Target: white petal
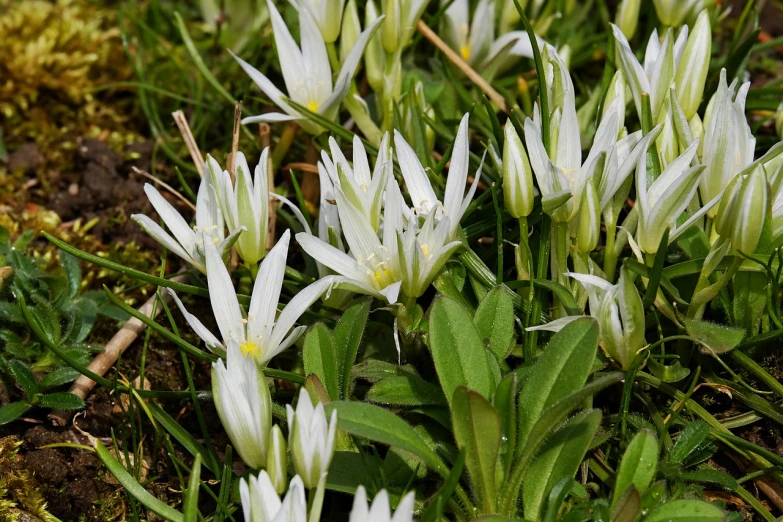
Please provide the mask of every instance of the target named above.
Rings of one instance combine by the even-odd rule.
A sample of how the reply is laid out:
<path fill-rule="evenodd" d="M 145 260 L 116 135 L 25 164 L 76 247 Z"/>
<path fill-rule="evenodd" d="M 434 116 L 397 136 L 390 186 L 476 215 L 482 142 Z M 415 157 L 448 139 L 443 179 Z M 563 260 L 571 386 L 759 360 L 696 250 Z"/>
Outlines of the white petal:
<path fill-rule="evenodd" d="M 192 229 L 181 215 L 151 184 L 147 183 L 143 188 L 149 200 L 162 219 L 184 250 L 188 252 L 193 252 L 195 245 L 195 235 Z"/>
<path fill-rule="evenodd" d="M 402 175 L 411 198 L 413 206 L 421 209 L 422 213 L 428 213 L 439 204 L 438 200 L 434 192 L 421 163 L 415 153 L 399 132 L 395 130 L 395 147 Z"/>
<path fill-rule="evenodd" d="M 469 155 L 468 130 L 469 113 L 466 113 L 461 120 L 457 134 L 454 143 L 447 180 L 444 197 L 444 206 L 446 215 L 450 216 L 452 220 L 459 222 L 459 217 L 456 217 L 462 205 L 468 173 Z"/>
<path fill-rule="evenodd" d="M 268 342 L 277 312 L 277 307 L 283 283 L 291 231 L 286 230 L 278 242 L 270 251 L 261 263 L 254 285 L 248 312 L 247 334 L 249 339 L 260 343 L 263 348 Z"/>
<path fill-rule="evenodd" d="M 204 265 L 196 260 L 180 246 L 180 244 L 155 222 L 147 216 L 142 214 L 135 214 L 130 217 L 154 239 L 162 245 L 195 267 L 204 274 L 206 269 Z"/>
<path fill-rule="evenodd" d="M 206 255 L 207 277 L 211 304 L 218 327 L 225 342 L 231 339 L 240 346 L 245 340 L 245 328 L 242 322 L 242 315 L 232 281 L 228 271 L 214 244 L 207 240 L 205 246 Z"/>
<path fill-rule="evenodd" d="M 214 351 L 223 351 L 222 343 L 201 323 L 199 319 L 192 314 L 188 312 L 184 305 L 175 292 L 171 289 L 166 289 L 180 310 L 187 322 L 198 336 L 204 341 L 208 348 Z"/>

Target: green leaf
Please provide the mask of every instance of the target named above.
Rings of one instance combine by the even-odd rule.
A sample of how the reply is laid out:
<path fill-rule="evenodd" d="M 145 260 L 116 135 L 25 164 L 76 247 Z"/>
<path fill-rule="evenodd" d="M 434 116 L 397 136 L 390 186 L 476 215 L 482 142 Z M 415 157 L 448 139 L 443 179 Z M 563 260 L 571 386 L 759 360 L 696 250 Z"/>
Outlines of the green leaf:
<path fill-rule="evenodd" d="M 644 522 L 723 522 L 725 518 L 723 511 L 717 507 L 709 503 L 700 500 L 684 499 L 680 499 L 662 505 L 650 513 L 644 520 Z"/>
<path fill-rule="evenodd" d="M 572 478 L 580 465 L 600 424 L 601 414 L 599 410 L 589 410 L 578 414 L 572 418 L 546 441 L 541 449 L 539 454 L 531 464 L 527 472 L 523 486 L 523 503 L 525 516 L 530 519 L 539 519 L 544 506 L 544 501 L 551 489 L 564 478 Z"/>
<path fill-rule="evenodd" d="M 732 350 L 739 345 L 744 337 L 746 332 L 744 328 L 731 327 L 705 321 L 690 319 L 685 319 L 684 324 L 689 335 L 702 345 L 704 353 L 718 354 L 722 354 Z"/>
<path fill-rule="evenodd" d="M 407 406 L 436 405 L 446 405 L 446 399 L 438 386 L 416 376 L 394 376 L 379 381 L 367 392 L 366 400 L 371 402 Z"/>
<path fill-rule="evenodd" d="M 65 392 L 61 392 L 42 396 L 39 405 L 46 408 L 69 410 L 83 409 L 85 404 L 83 399 L 71 393 Z"/>
<path fill-rule="evenodd" d="M 758 331 L 767 301 L 766 287 L 767 279 L 764 273 L 739 271 L 735 275 L 733 279 L 734 298 L 732 304 L 734 320 L 734 326 L 745 328 L 746 335 L 755 335 Z"/>
<path fill-rule="evenodd" d="M 67 291 L 66 295 L 71 299 L 75 298 L 78 293 L 79 287 L 81 280 L 81 272 L 78 260 L 73 256 L 64 251 L 60 253 L 60 261 L 63 267 L 66 276 L 67 286 Z"/>
<path fill-rule="evenodd" d="M 372 299 L 368 297 L 355 301 L 345 311 L 335 327 L 333 334 L 335 343 L 341 394 L 340 399 L 349 399 L 351 394 L 352 386 L 351 371 L 353 367 L 365 329 L 370 310 Z"/>
<path fill-rule="evenodd" d="M 329 470 L 326 487 L 331 490 L 351 494 L 355 494 L 357 488 L 361 485 L 368 486 L 380 480 L 378 472 L 381 466 L 380 460 L 377 456 L 364 454 L 353 451 L 335 451 Z"/>
<path fill-rule="evenodd" d="M 538 420 L 542 412 L 569 394 L 583 387 L 591 371 L 598 347 L 598 329 L 596 321 L 590 318 L 579 318 L 570 323 L 554 335 L 533 367 L 520 394 L 519 403 L 518 452 L 522 448 L 533 426 Z"/>
<path fill-rule="evenodd" d="M 501 451 L 501 459 L 503 464 L 504 472 L 507 473 L 511 467 L 516 448 L 517 436 L 517 420 L 516 399 L 518 391 L 518 380 L 516 372 L 512 372 L 505 376 L 500 382 L 494 396 L 493 403 L 498 413 L 501 423 L 502 440 Z"/>
<path fill-rule="evenodd" d="M 332 334 L 324 324 L 316 324 L 306 335 L 302 354 L 304 363 L 304 368 L 307 375 L 315 374 L 325 388 L 330 399 L 335 400 L 340 397 L 338 371 L 337 352 Z"/>
<path fill-rule="evenodd" d="M 202 462 L 200 455 L 196 455 L 192 468 L 183 504 L 184 512 L 184 522 L 197 522 L 198 510 L 198 500 L 200 484 L 200 478 Z"/>
<path fill-rule="evenodd" d="M 735 491 L 738 486 L 737 480 L 726 473 L 717 470 L 705 468 L 689 472 L 682 473 L 679 477 L 682 481 L 707 483 L 716 484 L 729 491 Z"/>
<path fill-rule="evenodd" d="M 14 402 L 0 408 L 0 426 L 11 422 L 17 419 L 31 408 L 31 405 L 25 402 Z"/>
<path fill-rule="evenodd" d="M 220 476 L 220 466 L 213 464 L 210 455 L 204 447 L 197 441 L 193 435 L 178 422 L 167 413 L 154 400 L 146 401 L 146 408 L 157 422 L 192 455 L 201 457 L 202 462 L 217 476 Z"/>
<path fill-rule="evenodd" d="M 699 420 L 688 424 L 680 433 L 679 437 L 669 453 L 668 460 L 673 463 L 682 463 L 689 455 L 703 444 L 709 435 L 709 427 L 706 422 Z"/>
<path fill-rule="evenodd" d="M 474 316 L 474 322 L 482 338 L 488 340 L 488 349 L 494 354 L 498 361 L 503 361 L 506 357 L 514 337 L 514 307 L 512 299 L 504 289 L 497 287 L 489 292 L 480 303 Z"/>
<path fill-rule="evenodd" d="M 430 312 L 429 325 L 430 349 L 441 386 L 447 399 L 451 402 L 456 388 L 462 384 L 486 397 L 490 397 L 493 390 L 492 377 L 483 343 L 468 311 L 461 305 L 447 297 L 439 297 L 435 301 Z"/>
<path fill-rule="evenodd" d="M 452 419 L 454 435 L 458 448 L 466 453 L 466 465 L 473 484 L 483 507 L 483 512 L 491 513 L 495 511 L 497 498 L 496 469 L 501 440 L 501 428 L 499 416 L 494 407 L 481 395 L 460 385 L 455 391 L 452 403 Z"/>
<path fill-rule="evenodd" d="M 53 370 L 46 375 L 38 384 L 39 388 L 43 390 L 60 386 L 66 383 L 74 381 L 81 374 L 71 367 L 61 367 Z"/>
<path fill-rule="evenodd" d="M 641 510 L 642 506 L 642 500 L 638 490 L 631 483 L 619 498 L 613 502 L 612 519 L 613 522 L 632 522 L 636 521 Z"/>
<path fill-rule="evenodd" d="M 38 393 L 39 387 L 32 372 L 28 366 L 20 360 L 12 359 L 8 365 L 8 369 L 14 380 L 24 391 L 29 398 Z"/>
<path fill-rule="evenodd" d="M 440 458 L 414 430 L 411 426 L 402 419 L 391 412 L 381 407 L 366 403 L 351 401 L 339 401 L 326 404 L 327 417 L 333 411 L 337 411 L 339 428 L 351 434 L 402 449 L 416 455 L 424 461 L 431 469 L 444 476 L 448 473 L 448 469 Z"/>
<path fill-rule="evenodd" d="M 149 509 L 162 518 L 171 522 L 183 522 L 183 515 L 145 490 L 115 458 L 99 440 L 94 441 L 96 454 L 101 461 L 123 487 L 131 495 Z"/>
<path fill-rule="evenodd" d="M 657 470 L 658 460 L 658 443 L 654 433 L 648 430 L 641 430 L 630 442 L 624 453 L 617 471 L 612 503 L 613 508 L 625 493 L 629 486 L 633 485 L 638 492 L 643 492 L 647 489 L 654 478 Z"/>

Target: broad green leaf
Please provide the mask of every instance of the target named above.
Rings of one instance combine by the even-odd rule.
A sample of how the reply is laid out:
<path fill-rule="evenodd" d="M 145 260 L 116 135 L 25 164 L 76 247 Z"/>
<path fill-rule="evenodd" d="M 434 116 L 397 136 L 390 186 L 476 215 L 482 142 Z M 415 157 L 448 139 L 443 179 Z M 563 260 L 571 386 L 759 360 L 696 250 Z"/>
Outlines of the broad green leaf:
<path fill-rule="evenodd" d="M 579 318 L 570 323 L 554 335 L 533 367 L 520 394 L 519 407 L 518 452 L 524 444 L 533 425 L 537 422 L 541 413 L 564 397 L 584 386 L 591 371 L 598 347 L 598 329 L 596 321 L 590 318 Z"/>
<path fill-rule="evenodd" d="M 448 469 L 440 458 L 414 430 L 411 426 L 402 419 L 391 412 L 381 407 L 366 403 L 351 401 L 338 401 L 326 405 L 327 416 L 331 415 L 331 411 L 337 411 L 339 428 L 351 434 L 402 449 L 418 456 L 433 470 L 444 476 L 448 473 Z"/>
<path fill-rule="evenodd" d="M 198 508 L 198 500 L 200 484 L 201 464 L 201 455 L 196 455 L 192 468 L 183 504 L 183 508 L 184 522 L 197 522 Z"/>
<path fill-rule="evenodd" d="M 717 507 L 704 501 L 689 499 L 680 499 L 662 505 L 650 513 L 644 520 L 644 522 L 722 522 L 726 519 L 723 511 Z"/>
<path fill-rule="evenodd" d="M 315 374 L 322 384 L 331 400 L 339 399 L 339 386 L 337 352 L 332 334 L 324 324 L 316 324 L 306 335 L 302 354 L 304 363 L 305 375 Z"/>
<path fill-rule="evenodd" d="M 433 405 L 446 405 L 446 400 L 441 390 L 438 386 L 416 376 L 394 376 L 379 381 L 368 391 L 365 400 L 377 403 L 410 406 Z"/>
<path fill-rule="evenodd" d="M 43 390 L 56 387 L 74 380 L 81 374 L 70 367 L 61 367 L 53 370 L 46 375 L 39 383 L 39 387 Z"/>
<path fill-rule="evenodd" d="M 498 361 L 503 361 L 506 357 L 514 336 L 514 307 L 513 302 L 508 292 L 501 288 L 497 287 L 489 292 L 480 303 L 474 316 L 474 322 L 481 337 L 488 341 L 488 349 L 494 354 Z"/>
<path fill-rule="evenodd" d="M 0 408 L 0 425 L 3 425 L 12 422 L 29 410 L 32 406 L 25 402 L 13 402 Z"/>
<path fill-rule="evenodd" d="M 718 324 L 705 321 L 689 319 L 685 319 L 684 324 L 689 335 L 699 342 L 702 346 L 705 353 L 718 354 L 722 354 L 730 351 L 740 344 L 745 335 L 745 329 Z"/>
<path fill-rule="evenodd" d="M 583 500 L 590 498 L 584 487 L 571 477 L 565 477 L 558 482 L 551 490 L 547 502 L 547 506 L 543 522 L 553 522 L 555 521 L 563 503 L 569 495 L 573 494 Z"/>
<path fill-rule="evenodd" d="M 680 476 L 680 480 L 691 482 L 699 482 L 716 484 L 727 490 L 732 491 L 736 490 L 738 486 L 737 480 L 726 473 L 717 470 L 705 468 L 689 472 L 682 473 Z"/>
<path fill-rule="evenodd" d="M 466 453 L 466 465 L 475 489 L 481 501 L 482 512 L 495 512 L 497 498 L 496 469 L 501 440 L 501 426 L 497 411 L 483 396 L 460 385 L 455 391 L 452 403 L 452 419 L 454 435 L 458 448 Z"/>
<path fill-rule="evenodd" d="M 666 365 L 652 358 L 648 358 L 647 365 L 651 372 L 662 381 L 667 383 L 678 382 L 686 378 L 690 373 L 690 369 L 683 366 L 680 361 L 676 361 L 672 364 Z"/>
<path fill-rule="evenodd" d="M 358 379 L 364 379 L 373 382 L 396 376 L 418 376 L 416 370 L 410 365 L 399 365 L 396 363 L 392 363 L 375 359 L 368 359 L 358 364 L 354 365 L 351 371 L 352 377 Z"/>
<path fill-rule="evenodd" d="M 126 492 L 130 494 L 145 506 L 163 519 L 172 522 L 183 522 L 183 515 L 151 494 L 139 484 L 133 476 L 112 455 L 100 441 L 95 440 L 96 454 L 101 461 L 117 480 L 124 488 Z"/>
<path fill-rule="evenodd" d="M 493 403 L 498 413 L 500 419 L 502 436 L 501 443 L 501 459 L 505 474 L 510 470 L 516 447 L 517 435 L 517 418 L 516 401 L 518 390 L 518 379 L 517 374 L 512 372 L 502 379 L 497 388 L 493 399 Z"/>
<path fill-rule="evenodd" d="M 469 313 L 463 306 L 448 298 L 440 297 L 435 300 L 430 313 L 429 326 L 430 349 L 441 386 L 447 399 L 451 401 L 456 388 L 462 384 L 486 397 L 490 397 L 493 390 L 491 372 L 482 341 Z"/>
<path fill-rule="evenodd" d="M 66 295 L 71 299 L 75 298 L 78 292 L 81 279 L 81 272 L 78 260 L 73 256 L 64 251 L 60 253 L 60 260 L 65 273 L 67 284 L 67 291 Z"/>
<path fill-rule="evenodd" d="M 341 395 L 339 398 L 346 399 L 350 398 L 352 386 L 351 371 L 354 364 L 365 329 L 372 301 L 372 298 L 364 298 L 354 302 L 344 311 L 333 332 L 335 344 Z"/>
<path fill-rule="evenodd" d="M 641 509 L 641 497 L 638 490 L 631 483 L 619 498 L 613 502 L 612 522 L 633 522 L 637 519 Z"/>
<path fill-rule="evenodd" d="M 706 422 L 700 420 L 689 423 L 680 433 L 678 439 L 669 453 L 668 460 L 673 463 L 682 463 L 685 459 L 705 442 L 709 434 L 709 427 Z"/>
<path fill-rule="evenodd" d="M 354 494 L 359 485 L 367 486 L 381 480 L 377 470 L 383 465 L 377 456 L 359 453 L 355 451 L 341 451 L 337 450 L 334 454 L 329 470 L 326 487 L 331 490 L 350 494 Z"/>
<path fill-rule="evenodd" d="M 544 505 L 544 501 L 551 489 L 564 478 L 569 478 L 573 477 L 582 461 L 599 426 L 602 414 L 597 410 L 589 410 L 578 414 L 572 418 L 546 441 L 537 456 L 528 469 L 523 486 L 523 505 L 526 518 L 535 520 L 540 518 Z"/>
<path fill-rule="evenodd" d="M 616 505 L 620 498 L 625 494 L 628 487 L 632 484 L 638 492 L 644 492 L 655 477 L 658 463 L 658 444 L 654 433 L 648 430 L 642 430 L 636 434 L 629 444 L 624 453 L 617 471 L 612 506 Z"/>
<path fill-rule="evenodd" d="M 85 407 L 84 400 L 74 394 L 66 392 L 62 392 L 42 396 L 39 405 L 46 408 L 68 410 L 77 409 L 81 409 Z"/>
<path fill-rule="evenodd" d="M 14 380 L 24 391 L 28 398 L 37 393 L 39 388 L 34 376 L 29 367 L 21 361 L 16 359 L 9 360 L 8 369 L 12 375 Z"/>

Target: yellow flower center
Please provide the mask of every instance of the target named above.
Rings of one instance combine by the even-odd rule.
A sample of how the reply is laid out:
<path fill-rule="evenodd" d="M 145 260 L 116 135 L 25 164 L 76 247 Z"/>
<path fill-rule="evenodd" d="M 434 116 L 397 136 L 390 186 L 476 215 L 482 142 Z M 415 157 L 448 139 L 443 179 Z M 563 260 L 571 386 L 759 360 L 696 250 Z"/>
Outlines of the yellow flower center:
<path fill-rule="evenodd" d="M 428 244 L 423 244 L 422 246 L 421 244 L 422 252 L 425 257 L 429 255 L 429 249 Z"/>
<path fill-rule="evenodd" d="M 469 45 L 465 44 L 460 47 L 460 53 L 464 61 L 468 61 L 470 59 L 471 55 L 471 50 Z"/>
<path fill-rule="evenodd" d="M 314 101 L 312 101 L 307 104 L 308 111 L 309 110 L 312 112 L 317 112 L 319 108 L 319 103 Z"/>
<path fill-rule="evenodd" d="M 379 285 L 385 286 L 383 282 L 383 280 L 387 280 L 391 278 L 392 276 L 391 272 L 389 270 L 383 269 L 379 269 L 375 271 L 375 278 Z"/>
<path fill-rule="evenodd" d="M 240 350 L 245 357 L 249 356 L 254 357 L 258 346 L 257 344 L 249 341 L 246 341 L 240 345 Z"/>

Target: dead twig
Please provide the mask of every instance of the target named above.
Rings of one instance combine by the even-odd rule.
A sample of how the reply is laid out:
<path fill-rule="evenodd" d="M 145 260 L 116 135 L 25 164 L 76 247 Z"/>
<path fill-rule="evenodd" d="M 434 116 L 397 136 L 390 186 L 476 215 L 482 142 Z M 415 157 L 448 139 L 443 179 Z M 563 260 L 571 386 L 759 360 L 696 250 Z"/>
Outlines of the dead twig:
<path fill-rule="evenodd" d="M 137 168 L 138 167 L 132 166 L 132 171 L 137 174 L 141 175 L 149 179 L 155 183 L 161 186 L 167 190 L 179 199 L 195 212 L 196 210 L 196 206 L 181 194 L 181 193 L 165 182 L 147 172 Z"/>
<path fill-rule="evenodd" d="M 474 83 L 486 94 L 488 98 L 498 106 L 502 112 L 508 114 L 509 110 L 505 100 L 497 91 L 458 54 L 441 39 L 423 20 L 419 20 L 417 26 L 417 30 L 428 40 L 434 45 Z"/>
<path fill-rule="evenodd" d="M 106 344 L 103 351 L 94 358 L 87 368 L 99 376 L 103 376 L 116 362 L 118 358 L 132 343 L 147 326 L 135 317 L 127 321 L 120 329 Z M 81 374 L 74 382 L 69 392 L 84 400 L 96 384 L 93 380 Z M 162 311 L 162 305 L 155 306 L 157 294 L 150 297 L 138 310 L 143 315 L 153 318 Z M 55 410 L 49 416 L 50 421 L 56 426 L 66 426 L 74 412 Z M 182 282 L 186 280 L 185 274 L 171 278 L 171 282 Z M 171 296 L 166 292 L 162 292 L 161 296 L 166 303 L 171 302 Z"/>
<path fill-rule="evenodd" d="M 198 172 L 199 176 L 203 176 L 205 161 L 196 143 L 183 111 L 179 110 L 172 113 L 173 117 L 188 150 L 191 156 L 193 162 Z"/>
<path fill-rule="evenodd" d="M 235 164 L 239 143 L 239 137 L 241 128 L 242 100 L 235 102 L 233 121 L 232 140 L 232 146 L 230 154 L 227 161 L 227 169 L 231 177 L 232 183 L 235 179 Z"/>

